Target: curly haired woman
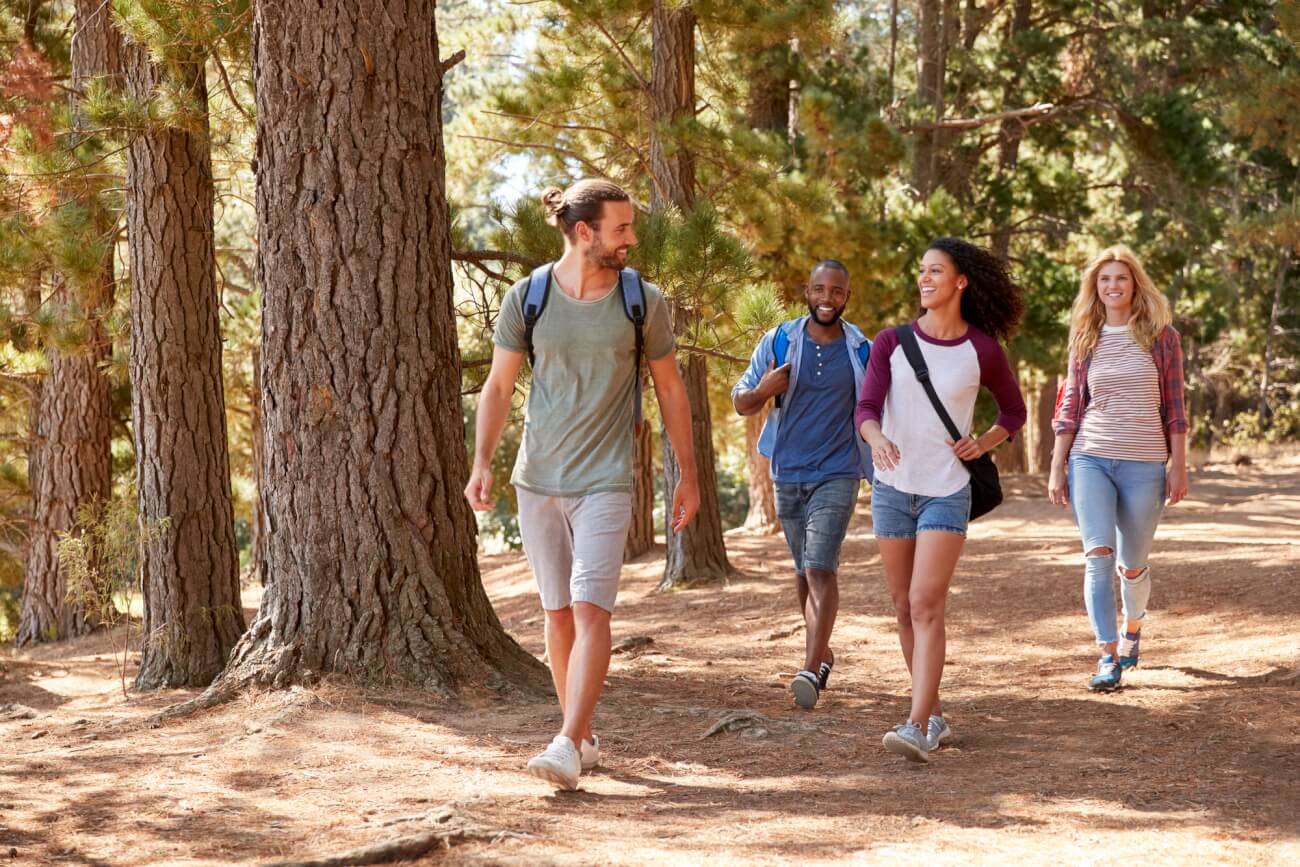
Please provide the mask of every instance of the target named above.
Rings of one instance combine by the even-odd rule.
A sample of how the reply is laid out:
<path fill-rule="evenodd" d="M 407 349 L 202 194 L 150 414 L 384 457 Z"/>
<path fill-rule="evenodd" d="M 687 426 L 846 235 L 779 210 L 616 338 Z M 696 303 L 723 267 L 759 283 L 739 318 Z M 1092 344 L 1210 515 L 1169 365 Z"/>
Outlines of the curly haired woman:
<path fill-rule="evenodd" d="M 1124 669 L 1137 666 L 1142 625 L 1152 586 L 1148 558 L 1165 501 L 1172 506 L 1187 496 L 1188 482 L 1181 346 L 1167 299 L 1157 290 L 1133 252 L 1123 245 L 1106 249 L 1087 266 L 1071 312 L 1069 375 L 1052 424 L 1056 435 L 1048 495 L 1053 504 L 1073 507 L 1085 554 L 1084 600 L 1095 638 L 1103 653 L 1089 687 L 1100 692 L 1118 689 Z M 1119 579 L 1125 624 L 1122 639 L 1117 633 L 1114 580 Z"/>
<path fill-rule="evenodd" d="M 876 473 L 872 488 L 872 516 L 887 582 L 895 606 L 903 655 L 911 674 L 912 696 L 908 720 L 883 736 L 884 749 L 918 762 L 928 762 L 930 752 L 953 735 L 941 709 L 938 692 L 946 655 L 945 608 L 949 586 L 964 544 L 971 507 L 970 474 L 961 461 L 975 459 L 1005 441 L 1024 425 L 1027 410 L 1000 342 L 1012 336 L 1023 314 L 1022 290 L 998 257 L 964 240 L 943 237 L 930 244 L 922 259 L 918 279 L 922 315 L 901 330 L 887 329 L 876 336 L 855 417 L 861 436 L 870 444 Z M 929 370 L 929 380 L 958 429 L 968 432 L 954 443 L 904 352 L 903 340 L 916 342 Z M 996 423 L 980 437 L 971 437 L 976 397 L 982 385 L 991 391 L 1000 410 Z"/>

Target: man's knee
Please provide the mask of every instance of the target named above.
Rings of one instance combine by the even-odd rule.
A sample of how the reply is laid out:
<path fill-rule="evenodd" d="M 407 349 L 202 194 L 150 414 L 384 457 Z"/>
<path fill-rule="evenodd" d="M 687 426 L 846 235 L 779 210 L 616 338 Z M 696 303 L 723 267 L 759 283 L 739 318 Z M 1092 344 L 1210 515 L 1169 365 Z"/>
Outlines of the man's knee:
<path fill-rule="evenodd" d="M 544 609 L 545 613 L 547 627 L 551 629 L 563 629 L 572 630 L 574 622 L 574 610 L 572 606 L 558 609 Z"/>
<path fill-rule="evenodd" d="M 836 573 L 821 568 L 806 568 L 805 578 L 811 591 L 819 595 L 830 589 L 837 589 L 837 582 Z"/>
<path fill-rule="evenodd" d="M 586 602 L 575 602 L 572 608 L 574 622 L 578 629 L 609 628 L 611 613 L 595 604 Z"/>

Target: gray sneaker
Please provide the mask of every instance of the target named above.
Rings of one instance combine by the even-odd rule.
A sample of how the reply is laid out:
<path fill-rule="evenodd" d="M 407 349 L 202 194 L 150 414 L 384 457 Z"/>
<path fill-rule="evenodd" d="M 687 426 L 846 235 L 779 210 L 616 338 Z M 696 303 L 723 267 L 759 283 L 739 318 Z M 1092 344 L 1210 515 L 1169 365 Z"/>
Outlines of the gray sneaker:
<path fill-rule="evenodd" d="M 943 744 L 951 740 L 955 735 L 945 718 L 940 715 L 930 715 L 927 726 L 927 751 L 933 751 Z"/>
<path fill-rule="evenodd" d="M 909 720 L 885 734 L 882 740 L 882 744 L 887 751 L 904 757 L 911 761 L 919 763 L 927 763 L 929 750 L 926 735 L 916 723 Z"/>

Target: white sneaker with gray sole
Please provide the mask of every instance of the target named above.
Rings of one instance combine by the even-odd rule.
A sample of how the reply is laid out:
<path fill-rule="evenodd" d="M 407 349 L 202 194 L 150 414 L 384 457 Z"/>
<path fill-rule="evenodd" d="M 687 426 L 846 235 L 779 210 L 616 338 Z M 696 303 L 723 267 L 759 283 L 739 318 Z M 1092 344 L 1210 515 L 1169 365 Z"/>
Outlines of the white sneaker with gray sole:
<path fill-rule="evenodd" d="M 593 734 L 591 742 L 583 739 L 580 745 L 580 760 L 581 770 L 585 772 L 594 769 L 599 763 L 599 737 Z"/>
<path fill-rule="evenodd" d="M 572 791 L 576 789 L 582 768 L 579 752 L 570 738 L 558 734 L 544 751 L 530 760 L 527 766 L 532 775 L 551 783 L 559 789 Z"/>

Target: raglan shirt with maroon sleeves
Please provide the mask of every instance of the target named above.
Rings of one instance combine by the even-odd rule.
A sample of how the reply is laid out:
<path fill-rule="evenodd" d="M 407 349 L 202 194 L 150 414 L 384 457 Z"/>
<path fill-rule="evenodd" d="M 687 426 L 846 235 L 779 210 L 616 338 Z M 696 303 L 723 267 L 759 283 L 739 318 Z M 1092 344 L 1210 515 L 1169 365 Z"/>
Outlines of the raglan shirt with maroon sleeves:
<path fill-rule="evenodd" d="M 875 479 L 905 493 L 935 497 L 951 496 L 966 486 L 971 476 L 946 441 L 950 437 L 907 359 L 893 328 L 880 332 L 875 338 L 855 417 L 857 430 L 867 418 L 881 423 L 883 433 L 899 449 L 900 461 L 893 470 L 876 467 Z M 1000 410 L 996 423 L 1013 435 L 1022 428 L 1028 416 L 1021 392 L 1002 347 L 992 338 L 970 325 L 962 338 L 941 340 L 925 335 L 914 322 L 910 324 L 928 368 L 933 386 L 956 426 L 965 435 L 971 432 L 977 395 L 981 386 L 990 389 Z"/>

